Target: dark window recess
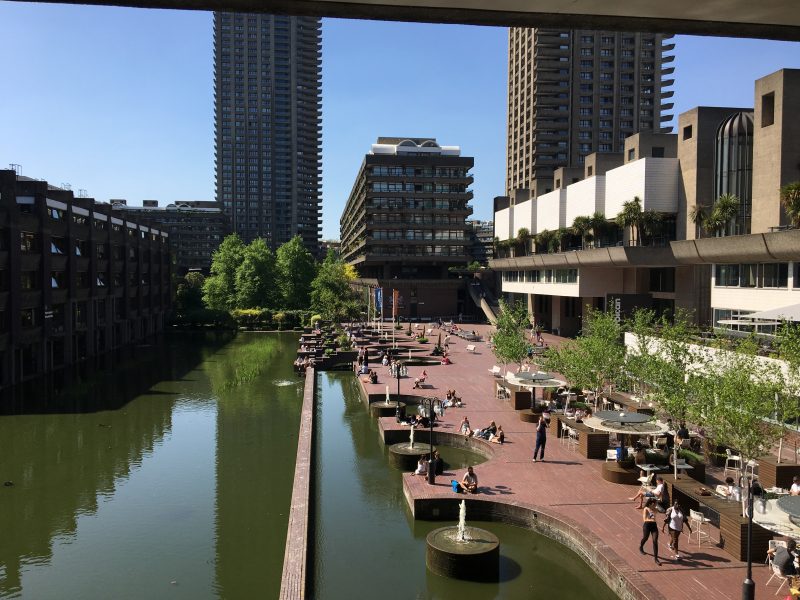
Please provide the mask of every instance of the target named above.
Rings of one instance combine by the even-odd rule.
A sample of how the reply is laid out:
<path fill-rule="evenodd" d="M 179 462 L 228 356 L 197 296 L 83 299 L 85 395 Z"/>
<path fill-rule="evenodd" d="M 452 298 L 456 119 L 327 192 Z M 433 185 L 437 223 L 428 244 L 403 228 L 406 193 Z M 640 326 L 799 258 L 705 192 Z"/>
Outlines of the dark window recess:
<path fill-rule="evenodd" d="M 687 140 L 692 138 L 693 134 L 693 129 L 692 125 L 688 125 L 683 127 L 683 140 Z"/>
<path fill-rule="evenodd" d="M 665 151 L 664 147 L 653 147 L 651 152 L 651 156 L 655 158 L 663 158 L 665 154 Z"/>
<path fill-rule="evenodd" d="M 650 281 L 649 292 L 660 292 L 671 293 L 675 291 L 675 271 L 674 267 L 668 267 L 664 268 L 650 268 Z"/>
<path fill-rule="evenodd" d="M 775 98 L 774 92 L 770 92 L 770 93 L 763 95 L 761 101 L 761 127 L 771 126 L 774 122 Z"/>

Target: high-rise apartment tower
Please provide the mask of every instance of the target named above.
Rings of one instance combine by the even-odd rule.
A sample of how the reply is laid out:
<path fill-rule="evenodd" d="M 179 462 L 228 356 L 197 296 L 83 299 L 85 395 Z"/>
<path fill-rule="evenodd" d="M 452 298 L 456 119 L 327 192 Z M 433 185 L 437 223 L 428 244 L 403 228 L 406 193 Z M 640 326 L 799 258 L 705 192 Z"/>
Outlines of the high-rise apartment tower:
<path fill-rule="evenodd" d="M 261 236 L 273 249 L 299 234 L 308 249 L 317 253 L 321 227 L 320 204 L 321 114 L 321 23 L 319 18 L 215 12 L 214 19 L 216 191 L 218 200 L 229 217 L 233 229 L 247 242 Z"/>
<path fill-rule="evenodd" d="M 508 104 L 507 192 L 511 197 L 516 189 L 531 189 L 535 197 L 552 190 L 554 170 L 561 167 L 579 167 L 582 173 L 585 157 L 592 153 L 622 153 L 625 138 L 636 132 L 670 132 L 661 124 L 673 119 L 667 112 L 674 104 L 663 102 L 674 94 L 667 90 L 675 80 L 666 78 L 674 72 L 674 67 L 668 66 L 675 58 L 667 53 L 674 48 L 674 44 L 664 42 L 672 36 L 650 33 L 626 33 L 605 31 L 510 28 L 509 33 L 509 81 Z"/>

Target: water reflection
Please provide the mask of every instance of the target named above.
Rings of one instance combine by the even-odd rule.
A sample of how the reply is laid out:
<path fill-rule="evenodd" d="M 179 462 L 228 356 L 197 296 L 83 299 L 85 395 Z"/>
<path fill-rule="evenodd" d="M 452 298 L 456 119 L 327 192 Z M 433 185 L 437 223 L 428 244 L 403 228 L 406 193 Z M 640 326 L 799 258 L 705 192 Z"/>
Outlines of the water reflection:
<path fill-rule="evenodd" d="M 93 375 L 83 370 L 72 375 L 75 385 L 58 394 L 62 381 L 39 382 L 3 400 L 0 415 L 0 481 L 13 481 L 14 486 L 0 487 L 0 598 L 128 598 L 157 597 L 186 598 L 251 598 L 254 594 L 276 597 L 279 584 L 295 456 L 301 392 L 291 366 L 297 335 L 285 334 L 257 338 L 269 347 L 265 369 L 252 383 L 219 393 L 236 369 L 239 349 L 257 341 L 254 335 L 231 337 L 180 335 L 141 349 L 123 363 L 106 362 L 107 371 Z"/>

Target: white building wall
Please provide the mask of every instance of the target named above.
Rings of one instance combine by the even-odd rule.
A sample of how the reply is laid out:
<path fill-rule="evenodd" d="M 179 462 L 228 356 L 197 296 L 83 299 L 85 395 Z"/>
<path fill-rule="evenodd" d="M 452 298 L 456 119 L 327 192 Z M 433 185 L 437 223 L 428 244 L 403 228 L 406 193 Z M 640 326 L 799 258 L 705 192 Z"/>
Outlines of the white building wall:
<path fill-rule="evenodd" d="M 665 213 L 678 213 L 679 182 L 680 176 L 678 158 L 643 158 L 606 172 L 606 217 L 613 218 L 622 210 L 623 204 L 637 196 L 641 199 L 643 211 L 650 209 Z"/>
<path fill-rule="evenodd" d="M 571 226 L 577 216 L 590 216 L 595 212 L 600 212 L 605 214 L 605 201 L 606 187 L 605 176 L 593 176 L 567 186 L 566 190 L 567 194 L 565 220 L 567 226 Z"/>
<path fill-rule="evenodd" d="M 513 206 L 494 213 L 494 236 L 501 240 L 506 240 L 515 236 L 511 234 L 512 218 L 512 212 Z"/>
<path fill-rule="evenodd" d="M 578 297 L 606 297 L 607 293 L 624 293 L 623 269 L 609 268 L 588 268 L 578 270 L 578 278 L 576 283 L 517 282 L 502 281 L 502 291 L 507 292 L 553 296 Z M 540 272 L 545 268 L 539 268 Z"/>
<path fill-rule="evenodd" d="M 536 233 L 546 230 L 555 230 L 566 226 L 566 211 L 567 191 L 563 188 L 540 196 L 535 200 L 536 206 Z"/>
<path fill-rule="evenodd" d="M 531 233 L 535 232 L 536 217 L 535 204 L 535 200 L 531 199 L 522 203 L 518 204 L 513 207 L 513 220 L 512 237 L 515 237 L 521 228 L 527 228 Z"/>

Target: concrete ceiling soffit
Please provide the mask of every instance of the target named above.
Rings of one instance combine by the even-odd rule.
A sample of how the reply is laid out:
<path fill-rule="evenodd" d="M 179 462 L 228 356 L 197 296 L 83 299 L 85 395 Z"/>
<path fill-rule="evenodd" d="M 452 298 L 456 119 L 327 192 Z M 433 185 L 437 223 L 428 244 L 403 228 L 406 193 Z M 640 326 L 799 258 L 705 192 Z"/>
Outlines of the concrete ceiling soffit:
<path fill-rule="evenodd" d="M 667 2 L 631 0 L 495 0 L 490 3 L 480 0 L 373 0 L 351 1 L 319 0 L 60 0 L 48 1 L 62 3 L 132 6 L 136 7 L 271 13 L 331 17 L 508 26 L 601 29 L 625 31 L 644 31 L 794 40 L 800 40 L 800 3 L 795 0 L 703 0 L 674 0 Z"/>

